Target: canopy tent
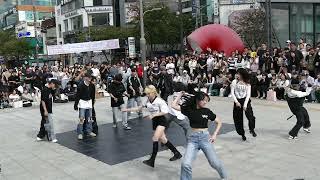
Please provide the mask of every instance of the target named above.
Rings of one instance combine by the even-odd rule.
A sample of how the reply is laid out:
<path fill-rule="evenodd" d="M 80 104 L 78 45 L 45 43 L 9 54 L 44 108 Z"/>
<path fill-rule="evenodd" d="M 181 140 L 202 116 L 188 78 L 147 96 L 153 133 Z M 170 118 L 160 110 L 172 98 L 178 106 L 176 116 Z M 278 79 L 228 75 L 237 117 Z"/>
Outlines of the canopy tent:
<path fill-rule="evenodd" d="M 70 44 L 58 45 L 47 46 L 47 49 L 48 55 L 53 55 L 68 54 L 77 53 L 94 51 L 98 51 L 107 50 L 116 49 L 120 48 L 119 43 L 119 39 L 113 39 L 111 40 L 95 41 L 91 42 L 77 43 Z"/>

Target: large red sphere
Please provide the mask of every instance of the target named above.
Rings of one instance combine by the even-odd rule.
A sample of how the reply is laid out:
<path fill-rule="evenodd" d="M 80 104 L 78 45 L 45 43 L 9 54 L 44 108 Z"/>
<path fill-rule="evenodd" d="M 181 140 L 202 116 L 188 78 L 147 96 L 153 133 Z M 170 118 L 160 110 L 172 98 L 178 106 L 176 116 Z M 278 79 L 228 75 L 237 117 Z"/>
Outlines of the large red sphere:
<path fill-rule="evenodd" d="M 225 52 L 227 56 L 230 56 L 234 51 L 238 50 L 239 52 L 243 52 L 244 48 L 244 45 L 241 39 L 235 31 L 234 31 L 230 28 L 224 25 L 218 24 L 210 24 L 197 29 L 187 37 L 187 39 L 188 43 L 192 50 L 197 51 L 203 52 L 207 51 L 207 48 L 221 52 L 221 50 Z"/>

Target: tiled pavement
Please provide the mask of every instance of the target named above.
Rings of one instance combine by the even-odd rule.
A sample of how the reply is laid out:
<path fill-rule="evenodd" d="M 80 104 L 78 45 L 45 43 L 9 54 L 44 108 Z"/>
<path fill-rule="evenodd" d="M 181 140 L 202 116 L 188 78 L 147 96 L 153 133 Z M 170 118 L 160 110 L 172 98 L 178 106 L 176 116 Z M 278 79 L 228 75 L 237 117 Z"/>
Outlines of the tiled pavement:
<path fill-rule="evenodd" d="M 181 161 L 169 162 L 168 158 L 172 156 L 169 151 L 162 151 L 157 159 L 155 169 L 151 169 L 140 163 L 146 156 L 113 165 L 107 164 L 58 144 L 54 144 L 46 142 L 36 142 L 35 137 L 39 127 L 40 119 L 38 108 L 29 108 L 0 111 L 0 161 L 1 167 L 0 180 L 5 179 L 29 180 L 46 179 L 88 179 L 121 180 L 130 179 L 134 180 L 155 179 L 174 180 L 179 179 Z M 306 105 L 309 110 L 312 124 L 312 134 L 307 134 L 300 132 L 299 141 L 287 141 L 287 133 L 294 124 L 295 118 L 287 122 L 285 118 L 291 115 L 284 101 L 275 103 L 257 100 L 253 100 L 254 111 L 257 118 L 257 129 L 258 137 L 254 139 L 248 135 L 248 142 L 242 142 L 234 131 L 219 136 L 215 145 L 218 155 L 224 163 L 232 180 L 292 180 L 296 179 L 315 180 L 320 179 L 320 157 L 319 153 L 320 145 L 320 124 L 319 120 L 320 110 L 320 104 L 310 104 Z M 54 107 L 54 118 L 57 133 L 66 133 L 75 129 L 77 121 L 77 113 L 72 110 L 72 104 L 59 104 Z M 217 173 L 211 169 L 201 152 L 193 166 L 193 179 L 200 180 L 219 179 Z M 209 106 L 227 124 L 232 124 L 232 104 L 230 99 L 219 98 L 215 97 Z M 112 122 L 111 109 L 109 105 L 109 99 L 99 99 L 96 105 L 97 116 L 99 125 L 108 126 L 107 124 Z M 100 149 L 101 153 L 112 157 L 114 155 Z M 101 132 L 100 136 L 107 135 L 113 132 Z M 76 136 L 72 136 L 69 140 L 77 142 Z M 184 147 L 178 147 L 183 153 Z M 141 151 L 140 147 L 135 151 Z M 111 130 L 106 127 L 106 131 Z"/>

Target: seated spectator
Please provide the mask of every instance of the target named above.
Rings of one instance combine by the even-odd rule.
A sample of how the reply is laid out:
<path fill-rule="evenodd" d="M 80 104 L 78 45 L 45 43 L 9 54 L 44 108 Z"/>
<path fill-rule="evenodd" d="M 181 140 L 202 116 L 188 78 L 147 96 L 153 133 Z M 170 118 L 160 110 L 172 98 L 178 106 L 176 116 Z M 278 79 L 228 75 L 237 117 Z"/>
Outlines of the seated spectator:
<path fill-rule="evenodd" d="M 20 100 L 21 100 L 20 95 L 19 95 L 17 90 L 15 88 L 9 96 L 9 102 L 16 102 Z"/>
<path fill-rule="evenodd" d="M 283 74 L 280 74 L 280 78 L 278 82 L 277 83 L 277 87 L 275 88 L 276 94 L 278 100 L 284 100 L 285 98 L 285 88 L 289 86 L 289 83 L 290 85 L 288 78 L 284 75 L 286 74 L 281 73 Z"/>
<path fill-rule="evenodd" d="M 215 83 L 215 79 L 210 72 L 209 74 L 208 72 L 207 83 L 205 85 L 206 88 L 207 86 L 208 90 L 208 94 L 211 95 L 212 91 L 213 84 Z"/>
<path fill-rule="evenodd" d="M 9 99 L 7 93 L 3 91 L 0 91 L 0 109 L 8 108 L 9 106 Z"/>
<path fill-rule="evenodd" d="M 176 72 L 173 78 L 173 82 L 177 83 L 178 82 L 182 82 L 182 80 L 180 74 L 177 72 Z"/>
<path fill-rule="evenodd" d="M 274 90 L 275 90 L 275 89 L 277 86 L 277 82 L 278 80 L 276 74 L 272 74 L 271 77 L 270 84 L 269 85 L 269 89 Z"/>
<path fill-rule="evenodd" d="M 21 97 L 22 100 L 25 101 L 33 102 L 34 100 L 33 96 L 29 93 L 27 89 L 25 89 L 22 94 Z"/>
<path fill-rule="evenodd" d="M 262 73 L 262 74 L 261 78 L 258 79 L 258 83 L 257 87 L 258 93 L 258 98 L 262 99 L 266 99 L 267 93 L 267 91 L 269 87 L 270 82 L 269 78 L 268 78 L 266 73 Z"/>

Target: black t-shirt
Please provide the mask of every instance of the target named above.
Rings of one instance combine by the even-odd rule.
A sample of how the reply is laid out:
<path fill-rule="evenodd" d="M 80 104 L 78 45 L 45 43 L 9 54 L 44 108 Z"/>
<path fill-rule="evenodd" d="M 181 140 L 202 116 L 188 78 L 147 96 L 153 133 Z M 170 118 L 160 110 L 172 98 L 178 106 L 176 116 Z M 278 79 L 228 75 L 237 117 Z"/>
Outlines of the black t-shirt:
<path fill-rule="evenodd" d="M 206 108 L 196 109 L 192 109 L 181 107 L 181 110 L 182 114 L 183 114 L 189 118 L 191 128 L 208 128 L 208 120 L 215 121 L 216 117 L 216 116 L 210 109 Z"/>
<path fill-rule="evenodd" d="M 137 97 L 141 95 L 140 92 L 141 83 L 138 77 L 134 77 L 130 76 L 127 81 L 127 89 L 128 93 L 130 96 L 131 97 Z M 130 87 L 131 85 L 132 87 L 133 88 L 135 92 L 135 96 L 133 96 L 133 92 Z"/>
<path fill-rule="evenodd" d="M 53 95 L 53 90 L 45 86 L 42 90 L 41 93 L 41 100 L 42 101 L 45 102 L 46 108 L 48 112 L 48 113 L 52 113 L 52 109 Z M 40 111 L 42 116 L 44 114 L 44 110 L 42 104 L 42 102 L 41 102 L 40 106 Z"/>
<path fill-rule="evenodd" d="M 122 82 L 119 82 L 113 81 L 110 86 L 109 89 L 109 93 L 110 93 L 119 100 L 115 101 L 112 97 L 111 100 L 111 107 L 118 107 L 123 104 L 124 104 L 123 95 L 124 92 L 126 91 L 124 86 Z"/>

